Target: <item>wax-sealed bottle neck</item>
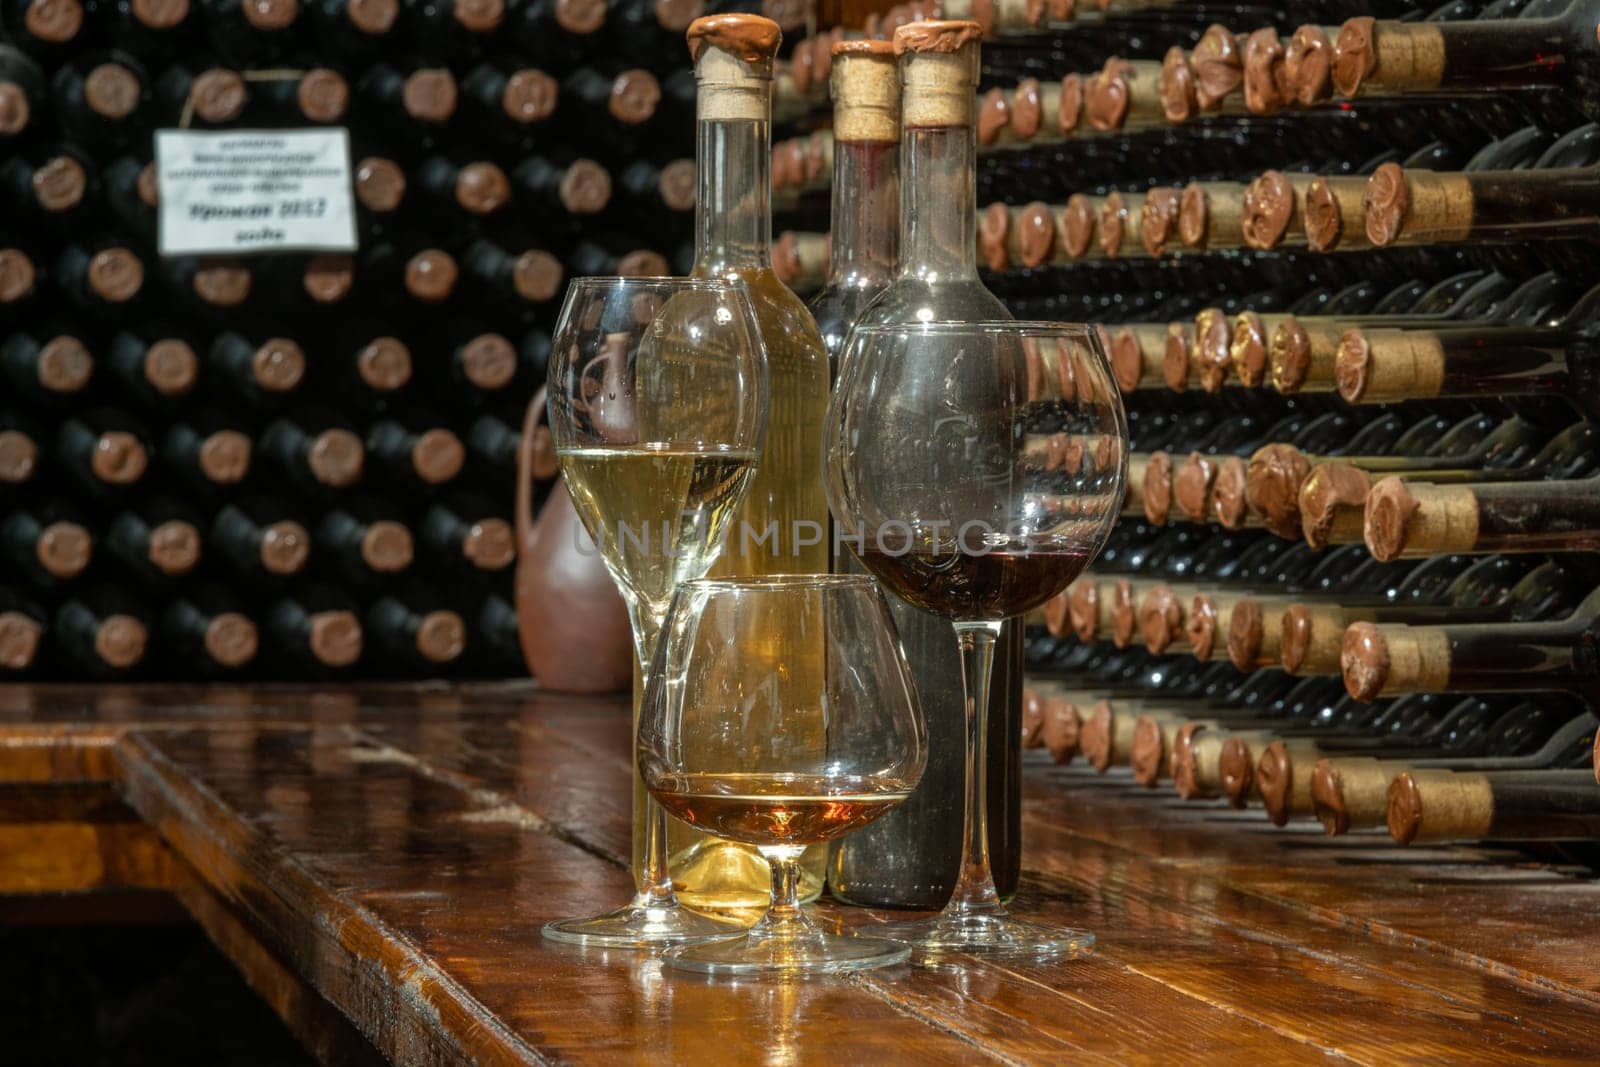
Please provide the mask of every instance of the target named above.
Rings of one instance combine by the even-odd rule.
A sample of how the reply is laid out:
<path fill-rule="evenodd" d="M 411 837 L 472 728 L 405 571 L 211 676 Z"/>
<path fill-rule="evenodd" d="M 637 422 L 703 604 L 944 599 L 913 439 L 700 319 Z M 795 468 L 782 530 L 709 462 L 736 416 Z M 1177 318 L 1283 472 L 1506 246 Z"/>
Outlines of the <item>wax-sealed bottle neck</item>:
<path fill-rule="evenodd" d="M 900 147 L 895 141 L 836 141 L 834 147 L 832 198 L 832 234 L 828 285 L 852 288 L 877 288 L 887 284 L 894 275 L 899 245 Z"/>
<path fill-rule="evenodd" d="M 902 186 L 900 221 L 902 235 L 901 274 L 930 282 L 977 277 L 976 246 L 975 134 L 971 125 L 906 127 L 902 142 Z"/>
<path fill-rule="evenodd" d="M 709 274 L 771 266 L 770 145 L 770 81 L 762 80 L 735 87 L 701 85 L 698 107 L 697 138 L 696 273 Z"/>

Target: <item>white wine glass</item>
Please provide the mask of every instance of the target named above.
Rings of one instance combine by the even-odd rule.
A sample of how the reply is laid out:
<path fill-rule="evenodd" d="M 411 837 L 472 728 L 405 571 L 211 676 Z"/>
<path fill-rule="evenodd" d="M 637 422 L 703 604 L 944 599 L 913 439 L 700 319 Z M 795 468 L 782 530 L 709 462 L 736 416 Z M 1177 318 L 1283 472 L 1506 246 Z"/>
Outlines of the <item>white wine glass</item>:
<path fill-rule="evenodd" d="M 962 664 L 966 738 L 934 737 L 932 744 L 966 746 L 963 851 L 951 900 L 935 920 L 887 924 L 874 932 L 912 943 L 924 958 L 952 952 L 1035 959 L 1074 954 L 1093 944 L 1091 933 L 1026 924 L 1009 916 L 994 886 L 988 852 L 986 760 L 987 714 L 995 641 L 1004 620 L 1025 614 L 1067 588 L 1102 547 L 1119 514 L 1126 474 L 1127 429 L 1120 397 L 1096 331 L 1080 325 L 1002 321 L 857 326 L 847 340 L 827 425 L 827 488 L 840 539 L 896 596 L 953 621 Z"/>
<path fill-rule="evenodd" d="M 737 279 L 593 277 L 572 280 L 554 332 L 549 372 L 549 425 L 556 453 L 575 508 L 627 604 L 641 675 L 647 679 L 656 640 L 675 589 L 684 581 L 702 576 L 718 556 L 760 456 L 767 418 L 768 388 L 765 353 L 747 291 Z M 743 924 L 689 910 L 676 901 L 669 872 L 666 818 L 635 780 L 635 852 L 643 854 L 638 889 L 628 905 L 598 917 L 552 921 L 543 930 L 549 939 L 600 947 L 646 947 L 735 934 Z"/>
<path fill-rule="evenodd" d="M 666 811 L 708 834 L 757 847 L 772 868 L 772 907 L 742 937 L 675 947 L 663 956 L 669 967 L 712 974 L 857 971 L 902 962 L 911 954 L 905 945 L 882 938 L 827 932 L 809 919 L 799 902 L 800 858 L 806 847 L 832 841 L 884 815 L 916 788 L 926 761 L 925 731 L 910 674 L 882 593 L 873 579 L 863 575 L 796 575 L 689 581 L 679 588 L 659 644 L 638 720 L 638 761 L 646 787 Z M 791 631 L 785 638 L 803 667 L 773 668 L 769 652 L 760 646 L 777 618 Z"/>

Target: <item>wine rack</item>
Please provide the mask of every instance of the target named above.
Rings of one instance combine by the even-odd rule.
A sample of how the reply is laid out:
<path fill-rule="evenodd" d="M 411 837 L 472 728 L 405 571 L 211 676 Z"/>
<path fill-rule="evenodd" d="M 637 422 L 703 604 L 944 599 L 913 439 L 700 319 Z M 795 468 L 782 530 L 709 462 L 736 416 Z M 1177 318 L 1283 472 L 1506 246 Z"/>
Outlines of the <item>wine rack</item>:
<path fill-rule="evenodd" d="M 523 674 L 513 602 L 515 452 L 524 408 L 544 378 L 550 331 L 567 276 L 582 273 L 668 273 L 685 269 L 694 212 L 693 85 L 682 29 L 706 6 L 738 11 L 761 3 L 409 2 L 405 0 L 5 1 L 0 14 L 0 360 L 0 680 L 490 676 Z M 159 255 L 153 133 L 161 129 L 318 128 L 348 128 L 360 248 L 350 255 L 261 254 L 230 259 Z M 792 32 L 801 9 L 776 4 Z"/>
<path fill-rule="evenodd" d="M 980 220 L 974 237 L 987 282 L 1018 317 L 1097 322 L 1128 410 L 1132 451 L 1124 516 L 1102 556 L 1031 628 L 1024 742 L 1044 763 L 1081 760 L 1166 795 L 1256 809 L 1277 824 L 1319 818 L 1329 835 L 1387 829 L 1396 842 L 1493 839 L 1592 864 L 1600 796 L 1595 770 L 1600 523 L 1594 337 L 1600 278 L 1600 135 L 1587 89 L 1600 62 L 1600 5 L 1586 0 L 1249 6 L 1139 0 L 1029 4 L 946 1 L 941 17 L 978 19 L 987 33 L 977 104 Z M 832 137 L 799 76 L 793 126 L 775 146 L 773 173 L 781 219 L 774 266 L 793 286 L 819 289 L 828 272 Z M 926 11 L 902 4 L 864 25 L 815 40 L 813 73 L 833 39 L 885 35 Z"/>

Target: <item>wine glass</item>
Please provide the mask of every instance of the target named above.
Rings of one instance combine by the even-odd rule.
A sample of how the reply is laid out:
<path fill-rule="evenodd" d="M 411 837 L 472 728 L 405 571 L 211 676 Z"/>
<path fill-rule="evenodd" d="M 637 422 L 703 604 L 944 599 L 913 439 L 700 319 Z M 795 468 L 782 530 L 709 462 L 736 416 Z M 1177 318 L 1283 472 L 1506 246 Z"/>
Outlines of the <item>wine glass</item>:
<path fill-rule="evenodd" d="M 743 937 L 675 947 L 663 956 L 670 967 L 716 975 L 776 971 L 851 971 L 903 962 L 911 952 L 905 945 L 885 939 L 825 932 L 808 918 L 798 902 L 799 859 L 807 846 L 831 841 L 873 821 L 909 795 L 920 779 L 926 758 L 925 729 L 897 634 L 876 581 L 865 575 L 796 575 L 691 581 L 680 586 L 659 645 L 639 716 L 638 757 L 641 774 L 652 796 L 671 814 L 715 836 L 756 846 L 772 867 L 772 907 Z M 761 641 L 776 617 L 794 631 L 785 638 L 819 669 L 774 669 Z"/>
<path fill-rule="evenodd" d="M 1118 516 L 1126 474 L 1127 433 L 1124 413 L 1098 333 L 1084 325 L 1008 322 L 874 324 L 855 328 L 847 341 L 827 424 L 827 489 L 840 537 L 885 587 L 917 606 L 952 620 L 961 657 L 965 696 L 965 822 L 959 875 L 944 912 L 931 921 L 889 924 L 875 931 L 914 943 L 923 957 L 953 952 L 1036 959 L 1074 953 L 1092 945 L 1092 934 L 1025 924 L 1008 916 L 994 886 L 989 860 L 986 815 L 986 722 L 994 643 L 1004 619 L 1025 614 L 1066 588 L 1101 548 Z"/>
<path fill-rule="evenodd" d="M 769 409 L 766 357 L 744 283 L 724 279 L 597 277 L 575 279 L 569 286 L 553 339 L 549 375 L 549 427 L 574 506 L 627 604 L 641 673 L 646 679 L 656 640 L 674 591 L 681 582 L 703 575 L 715 560 L 757 464 Z M 742 925 L 687 909 L 676 901 L 669 873 L 666 818 L 635 781 L 635 855 L 642 851 L 640 886 L 630 904 L 602 916 L 549 923 L 543 935 L 554 940 L 606 947 L 655 945 L 736 934 Z"/>

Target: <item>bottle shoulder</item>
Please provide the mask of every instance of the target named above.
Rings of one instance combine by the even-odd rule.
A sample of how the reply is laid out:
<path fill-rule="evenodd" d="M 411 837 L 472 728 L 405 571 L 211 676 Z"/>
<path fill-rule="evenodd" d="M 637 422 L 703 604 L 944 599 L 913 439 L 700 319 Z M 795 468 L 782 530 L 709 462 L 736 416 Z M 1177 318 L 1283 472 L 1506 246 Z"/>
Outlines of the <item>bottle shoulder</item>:
<path fill-rule="evenodd" d="M 893 282 L 862 310 L 856 321 L 860 324 L 888 324 L 900 322 L 1008 320 L 1013 317 L 1005 305 L 976 278 L 931 282 L 912 276 L 902 276 Z"/>

